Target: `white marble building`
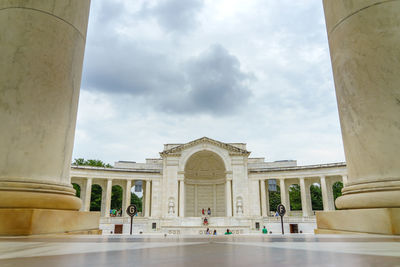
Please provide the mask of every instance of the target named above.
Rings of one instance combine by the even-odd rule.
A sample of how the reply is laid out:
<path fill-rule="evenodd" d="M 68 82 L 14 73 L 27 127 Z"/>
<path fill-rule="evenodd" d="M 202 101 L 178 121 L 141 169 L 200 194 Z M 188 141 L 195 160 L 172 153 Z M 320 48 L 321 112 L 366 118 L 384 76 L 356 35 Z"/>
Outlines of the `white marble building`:
<path fill-rule="evenodd" d="M 116 162 L 114 168 L 71 167 L 71 181 L 81 186 L 82 210 L 90 211 L 90 196 L 92 185 L 97 184 L 102 187 L 102 214 L 101 225 L 105 231 L 114 229 L 114 224 L 124 224 L 124 232 L 128 231 L 129 218 L 125 214 L 126 207 L 131 203 L 131 189 L 137 180 L 143 183 L 143 212 L 141 216 L 135 217 L 134 232 L 179 234 L 184 233 L 198 233 L 204 230 L 202 209 L 211 209 L 211 215 L 208 219 L 210 228 L 222 231 L 228 228 L 238 233 L 248 233 L 256 231 L 258 226 L 268 225 L 269 229 L 277 229 L 277 220 L 269 210 L 268 180 L 274 180 L 281 187 L 281 202 L 287 207 L 288 215 L 285 221 L 296 225 L 304 232 L 311 232 L 315 225 L 315 217 L 311 206 L 310 185 L 317 183 L 321 186 L 324 210 L 335 210 L 332 186 L 337 181 L 347 182 L 346 163 L 339 163 L 303 166 L 297 166 L 297 162 L 293 160 L 287 161 L 265 162 L 264 158 L 249 158 L 250 153 L 244 143 L 224 143 L 204 137 L 185 144 L 166 144 L 158 159 L 147 159 L 145 163 L 139 163 L 122 161 Z M 109 218 L 111 199 L 111 187 L 117 184 L 123 188 L 124 196 L 122 206 L 123 216 Z M 301 191 L 302 211 L 290 212 L 289 187 L 294 184 L 299 184 Z"/>

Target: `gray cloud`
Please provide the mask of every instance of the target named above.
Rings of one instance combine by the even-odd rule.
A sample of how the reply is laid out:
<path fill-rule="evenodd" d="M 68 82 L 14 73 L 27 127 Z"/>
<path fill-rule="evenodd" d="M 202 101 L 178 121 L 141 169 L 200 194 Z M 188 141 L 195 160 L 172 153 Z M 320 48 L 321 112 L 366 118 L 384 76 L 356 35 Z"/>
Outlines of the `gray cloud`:
<path fill-rule="evenodd" d="M 187 79 L 190 89 L 187 93 L 188 103 L 185 107 L 186 110 L 202 110 L 204 111 L 211 110 L 218 113 L 224 113 L 232 110 L 238 103 L 246 104 L 251 94 L 248 84 L 254 77 L 250 74 L 244 73 L 240 68 L 240 63 L 238 59 L 232 55 L 221 45 L 213 45 L 195 58 L 188 61 L 185 66 Z"/>
<path fill-rule="evenodd" d="M 87 64 L 83 78 L 83 87 L 92 90 L 97 90 L 109 93 L 125 94 L 136 97 L 145 97 L 150 105 L 159 110 L 175 113 L 197 113 L 224 114 L 235 111 L 237 107 L 245 105 L 251 94 L 248 84 L 254 77 L 242 71 L 239 60 L 220 45 L 213 45 L 197 56 L 189 59 L 180 64 L 175 63 L 173 59 L 161 54 L 151 53 L 133 44 L 127 46 L 110 43 L 104 46 L 90 49 L 87 54 Z"/>
<path fill-rule="evenodd" d="M 140 17 L 154 17 L 157 21 L 160 27 L 169 32 L 178 32 L 185 33 L 193 29 L 199 23 L 197 19 L 197 14 L 200 12 L 204 5 L 204 0 L 159 0 L 155 5 L 151 6 L 146 1 L 139 13 Z"/>

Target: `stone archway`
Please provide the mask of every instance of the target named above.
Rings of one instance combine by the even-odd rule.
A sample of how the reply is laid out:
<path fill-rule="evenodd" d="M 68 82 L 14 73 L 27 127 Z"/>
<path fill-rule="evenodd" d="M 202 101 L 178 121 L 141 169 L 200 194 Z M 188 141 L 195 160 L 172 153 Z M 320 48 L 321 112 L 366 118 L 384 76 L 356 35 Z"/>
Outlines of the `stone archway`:
<path fill-rule="evenodd" d="M 185 211 L 184 213 L 186 217 L 197 217 L 201 216 L 201 210 L 210 208 L 213 216 L 226 216 L 225 192 L 226 174 L 226 170 L 225 165 L 220 156 L 213 152 L 205 150 L 193 154 L 188 160 L 185 166 L 184 176 L 185 188 Z"/>

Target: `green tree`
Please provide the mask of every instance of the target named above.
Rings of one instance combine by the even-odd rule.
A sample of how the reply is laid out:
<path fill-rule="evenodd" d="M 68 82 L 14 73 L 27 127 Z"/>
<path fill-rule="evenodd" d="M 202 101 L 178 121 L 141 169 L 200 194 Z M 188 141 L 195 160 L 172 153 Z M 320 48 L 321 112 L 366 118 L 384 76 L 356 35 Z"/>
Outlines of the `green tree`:
<path fill-rule="evenodd" d="M 76 197 L 78 197 L 79 199 L 80 195 L 80 190 L 81 190 L 79 185 L 75 183 L 72 183 L 73 187 L 76 191 Z"/>
<path fill-rule="evenodd" d="M 113 168 L 113 166 L 100 160 L 94 159 L 90 159 L 86 160 L 83 158 L 76 158 L 78 159 L 74 159 L 74 161 L 72 164 L 72 165 L 77 166 L 89 166 L 98 167 Z"/>
<path fill-rule="evenodd" d="M 312 185 L 310 186 L 310 190 L 312 205 L 312 210 L 323 210 L 323 206 L 321 189 L 319 185 Z"/>
<path fill-rule="evenodd" d="M 131 193 L 131 204 L 132 204 L 136 205 L 138 212 L 142 212 L 142 201 L 143 197 L 139 198 L 135 193 Z"/>
<path fill-rule="evenodd" d="M 102 189 L 100 185 L 94 184 L 93 186 L 92 184 L 91 198 L 90 207 L 90 211 L 100 211 L 101 209 L 102 191 Z"/>
<path fill-rule="evenodd" d="M 343 183 L 340 181 L 333 183 L 333 190 L 334 200 L 336 200 L 336 198 L 340 197 L 342 194 Z M 335 205 L 335 209 L 337 209 L 336 207 Z"/>
<path fill-rule="evenodd" d="M 294 211 L 295 210 L 302 210 L 301 200 L 301 196 L 300 187 L 298 184 L 294 184 L 289 187 L 290 209 Z"/>
<path fill-rule="evenodd" d="M 277 210 L 277 206 L 281 203 L 280 191 L 280 187 L 279 186 L 275 186 L 277 187 L 277 191 L 269 191 L 269 197 L 270 211 L 275 211 Z"/>
<path fill-rule="evenodd" d="M 122 203 L 123 189 L 118 185 L 114 185 L 116 186 L 112 186 L 111 206 L 111 209 L 115 209 L 118 210 L 122 208 Z"/>

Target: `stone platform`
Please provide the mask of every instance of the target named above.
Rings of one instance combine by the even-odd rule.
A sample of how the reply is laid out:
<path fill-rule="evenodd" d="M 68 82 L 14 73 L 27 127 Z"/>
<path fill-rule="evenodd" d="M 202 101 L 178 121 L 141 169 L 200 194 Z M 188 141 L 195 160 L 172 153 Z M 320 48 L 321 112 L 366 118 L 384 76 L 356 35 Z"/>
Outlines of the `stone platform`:
<path fill-rule="evenodd" d="M 62 236 L 44 237 L 0 238 L 0 266 L 24 266 L 37 267 L 55 266 L 59 267 L 96 266 L 188 266 L 194 267 L 215 266 L 331 266 L 398 266 L 400 259 L 400 237 L 361 235 L 354 236 L 312 235 L 266 235 L 238 236 L 234 234 L 229 236 L 178 237 L 126 236 Z"/>
<path fill-rule="evenodd" d="M 372 234 L 400 235 L 400 208 L 378 208 L 374 209 L 365 209 L 343 210 L 331 211 L 317 212 L 316 216 L 317 220 L 317 228 L 314 233 L 327 234 L 329 233 L 334 234 L 367 233 Z"/>
<path fill-rule="evenodd" d="M 58 233 L 86 233 L 88 234 L 99 233 L 99 225 L 100 213 L 96 212 L 67 211 L 63 210 L 41 209 L 4 209 L 0 209 L 0 236 L 36 235 Z"/>

